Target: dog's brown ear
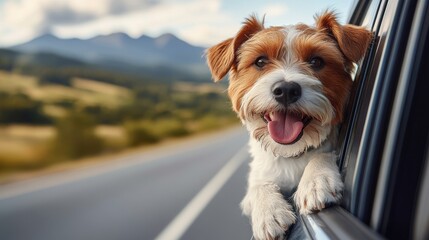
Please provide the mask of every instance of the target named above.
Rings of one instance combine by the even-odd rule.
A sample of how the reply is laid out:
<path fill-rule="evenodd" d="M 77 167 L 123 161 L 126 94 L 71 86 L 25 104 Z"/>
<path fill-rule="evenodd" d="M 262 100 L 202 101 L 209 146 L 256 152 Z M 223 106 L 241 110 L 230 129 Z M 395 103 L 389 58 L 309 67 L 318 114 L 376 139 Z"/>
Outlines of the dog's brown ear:
<path fill-rule="evenodd" d="M 364 55 L 371 41 L 372 37 L 371 32 L 362 27 L 357 26 L 348 24 L 346 25 L 340 25 L 337 21 L 335 13 L 326 11 L 322 14 L 315 17 L 316 21 L 316 28 L 320 31 L 324 31 L 335 39 L 338 43 L 339 48 L 348 59 L 353 62 L 358 62 Z"/>
<path fill-rule="evenodd" d="M 232 43 L 234 39 L 230 38 L 210 48 L 206 51 L 207 61 L 210 70 L 213 78 L 215 82 L 220 80 L 227 74 L 231 67 L 233 63 L 234 59 L 234 51 Z"/>
<path fill-rule="evenodd" d="M 236 53 L 240 46 L 246 41 L 252 37 L 255 33 L 260 31 L 264 29 L 263 22 L 258 21 L 257 17 L 253 15 L 246 20 L 240 30 L 234 38 L 230 38 L 206 50 L 207 62 L 213 78 L 216 82 L 222 79 L 229 71 L 233 65 L 235 61 L 236 57 Z"/>

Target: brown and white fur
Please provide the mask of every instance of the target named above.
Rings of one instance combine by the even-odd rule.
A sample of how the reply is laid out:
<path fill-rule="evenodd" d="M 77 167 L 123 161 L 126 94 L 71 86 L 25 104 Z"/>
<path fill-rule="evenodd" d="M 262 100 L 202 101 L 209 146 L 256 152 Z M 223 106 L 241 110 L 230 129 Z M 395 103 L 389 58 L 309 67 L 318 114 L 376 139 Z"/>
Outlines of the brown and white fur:
<path fill-rule="evenodd" d="M 243 213 L 251 218 L 254 237 L 258 239 L 281 239 L 284 233 L 296 220 L 291 204 L 284 197 L 281 192 L 291 191 L 296 188 L 293 199 L 301 214 L 307 214 L 323 209 L 327 203 L 336 203 L 340 200 L 343 186 L 336 162 L 336 157 L 332 150 L 331 135 L 335 133 L 336 126 L 342 121 L 344 106 L 347 100 L 352 82 L 351 73 L 355 64 L 364 56 L 371 39 L 371 33 L 362 27 L 339 24 L 334 13 L 327 11 L 315 18 L 315 27 L 301 24 L 266 28 L 254 15 L 247 19 L 235 37 L 230 38 L 208 49 L 206 53 L 208 64 L 214 80 L 219 82 L 228 72 L 230 81 L 228 91 L 234 109 L 250 133 L 250 151 L 253 158 L 250 165 L 247 193 L 241 204 Z"/>

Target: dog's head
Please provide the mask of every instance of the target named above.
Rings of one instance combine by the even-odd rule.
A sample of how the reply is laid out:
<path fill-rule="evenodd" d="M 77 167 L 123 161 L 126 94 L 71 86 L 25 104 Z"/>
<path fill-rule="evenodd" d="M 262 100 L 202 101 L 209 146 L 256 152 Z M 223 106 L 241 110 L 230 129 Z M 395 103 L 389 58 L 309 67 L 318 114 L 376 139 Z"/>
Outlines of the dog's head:
<path fill-rule="evenodd" d="M 337 21 L 334 13 L 326 12 L 316 18 L 316 23 L 314 27 L 301 24 L 278 27 L 265 28 L 262 23 L 254 16 L 248 18 L 235 37 L 226 40 L 208 49 L 206 53 L 208 64 L 214 80 L 219 81 L 229 72 L 230 82 L 228 92 L 235 110 L 254 138 L 261 142 L 262 146 L 278 155 L 288 157 L 298 155 L 310 147 L 318 147 L 327 137 L 331 130 L 332 126 L 341 122 L 344 108 L 352 82 L 350 74 L 353 70 L 353 63 L 359 61 L 365 53 L 371 39 L 371 33 L 364 28 L 351 25 L 340 25 Z"/>

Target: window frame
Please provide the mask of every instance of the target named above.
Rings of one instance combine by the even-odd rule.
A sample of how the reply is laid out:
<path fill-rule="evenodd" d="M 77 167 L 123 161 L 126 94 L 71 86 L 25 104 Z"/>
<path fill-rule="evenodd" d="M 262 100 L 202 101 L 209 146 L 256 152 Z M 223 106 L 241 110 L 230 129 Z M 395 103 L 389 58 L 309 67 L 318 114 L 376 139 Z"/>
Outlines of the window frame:
<path fill-rule="evenodd" d="M 340 153 L 339 164 L 346 185 L 345 194 L 342 206 L 335 206 L 307 216 L 300 216 L 304 231 L 310 239 L 383 239 L 382 235 L 391 238 L 409 238 L 429 235 L 426 225 L 418 222 L 422 218 L 427 224 L 429 208 L 424 202 L 427 197 L 429 177 L 429 126 L 417 140 L 423 142 L 417 146 L 404 143 L 404 138 L 419 127 L 407 119 L 418 117 L 419 112 L 409 106 L 422 105 L 422 88 L 429 90 L 429 83 L 422 84 L 424 78 L 428 78 L 428 69 L 419 76 L 424 66 L 422 52 L 427 49 L 429 17 L 424 14 L 429 11 L 429 0 L 416 1 L 382 0 L 379 4 L 372 19 L 371 28 L 374 32 L 376 39 L 358 70 L 348 111 L 349 118 L 345 121 L 340 132 L 340 139 L 344 140 L 342 145 L 337 149 Z M 370 8 L 374 1 L 360 1 L 355 4 L 355 9 L 350 18 L 350 23 L 359 25 L 363 23 Z M 403 200 L 400 194 L 411 189 L 397 188 L 390 183 L 394 179 L 415 184 L 410 187 L 414 193 L 410 198 L 406 198 L 407 205 L 403 208 L 397 207 Z M 417 152 L 418 156 L 417 163 L 411 164 L 407 171 L 397 170 L 407 165 L 406 155 Z M 405 212 L 409 221 L 404 229 L 403 222 L 396 220 Z M 420 99 L 411 98 L 420 94 Z M 410 173 L 415 175 L 408 180 Z M 425 118 L 429 122 L 429 116 Z M 420 34 L 424 35 L 422 40 Z"/>

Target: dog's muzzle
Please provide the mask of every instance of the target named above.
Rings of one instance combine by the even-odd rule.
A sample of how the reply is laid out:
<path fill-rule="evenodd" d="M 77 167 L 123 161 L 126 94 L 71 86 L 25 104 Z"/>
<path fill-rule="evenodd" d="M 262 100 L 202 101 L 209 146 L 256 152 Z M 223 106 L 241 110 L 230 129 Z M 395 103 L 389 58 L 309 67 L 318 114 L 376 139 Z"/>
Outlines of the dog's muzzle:
<path fill-rule="evenodd" d="M 302 92 L 301 87 L 298 83 L 294 82 L 289 82 L 282 81 L 275 83 L 272 88 L 272 93 L 276 101 L 286 107 L 287 106 L 299 100 L 301 96 Z"/>
<path fill-rule="evenodd" d="M 279 144 L 286 145 L 293 144 L 300 140 L 304 132 L 304 128 L 311 122 L 311 117 L 304 114 L 296 109 L 291 111 L 290 105 L 298 101 L 302 95 L 302 91 L 301 87 L 298 83 L 294 82 L 279 81 L 274 84 L 271 89 L 271 93 L 276 101 L 283 106 L 283 110 L 276 110 L 263 113 L 261 116 L 267 125 L 267 129 L 272 139 Z"/>

